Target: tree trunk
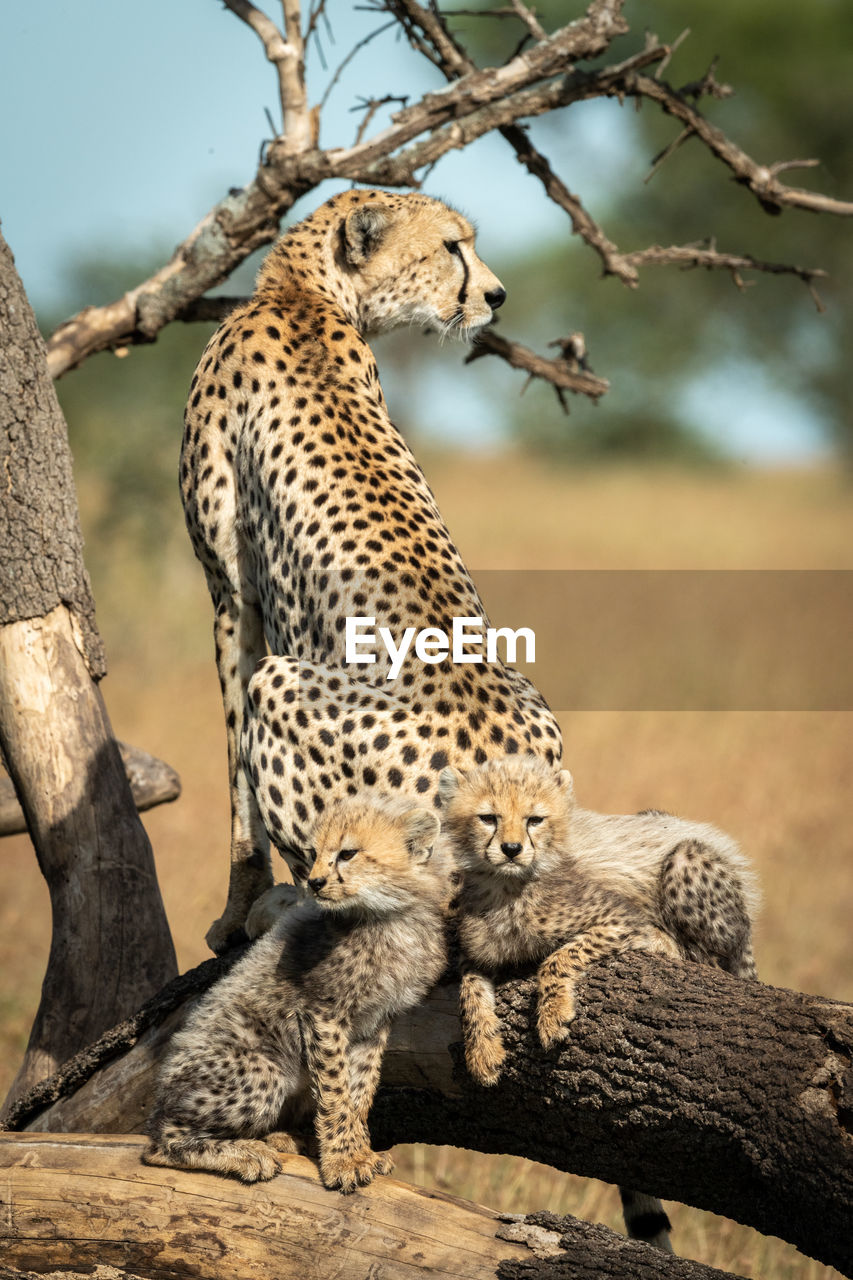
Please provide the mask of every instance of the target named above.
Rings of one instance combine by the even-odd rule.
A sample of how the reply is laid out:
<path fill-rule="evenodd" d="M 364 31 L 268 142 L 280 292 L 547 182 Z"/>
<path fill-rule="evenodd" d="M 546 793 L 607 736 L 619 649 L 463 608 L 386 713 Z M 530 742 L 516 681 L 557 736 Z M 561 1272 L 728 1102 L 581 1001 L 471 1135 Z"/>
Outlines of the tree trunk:
<path fill-rule="evenodd" d="M 306 1276 L 344 1280 L 426 1280 L 517 1280 L 560 1276 L 620 1280 L 733 1280 L 727 1273 L 676 1258 L 589 1224 L 537 1215 L 527 1221 L 509 1220 L 484 1207 L 382 1178 L 350 1197 L 323 1189 L 313 1164 L 299 1156 L 283 1156 L 284 1172 L 270 1182 L 247 1187 L 234 1180 L 208 1174 L 150 1168 L 140 1163 L 141 1139 L 0 1135 L 3 1213 L 0 1217 L 0 1246 L 5 1264 L 18 1270 L 80 1272 L 99 1265 L 116 1266 L 146 1280 L 172 1280 L 183 1275 L 202 1280 L 305 1280 Z"/>
<path fill-rule="evenodd" d="M 733 978 L 716 970 L 630 954 L 593 966 L 579 987 L 579 1013 L 563 1048 L 544 1054 L 536 1039 L 530 1013 L 536 985 L 530 978 L 509 980 L 498 988 L 498 1010 L 504 1024 L 508 1056 L 502 1083 L 490 1090 L 474 1085 L 462 1064 L 455 984 L 440 985 L 422 1006 L 396 1021 L 383 1066 L 382 1085 L 370 1119 L 376 1147 L 418 1141 L 524 1156 L 567 1171 L 622 1184 L 717 1212 L 793 1243 L 804 1252 L 849 1274 L 853 1268 L 849 1228 L 853 1183 L 853 1007 Z M 149 1110 L 156 1066 L 165 1038 L 150 1021 L 136 1048 L 123 1055 L 114 1041 L 114 1058 L 72 1094 L 34 1116 L 21 1110 L 14 1125 L 42 1131 L 137 1130 Z"/>
<path fill-rule="evenodd" d="M 176 973 L 176 962 L 147 837 L 141 825 L 96 680 L 104 673 L 104 657 L 85 568 L 66 429 L 45 364 L 45 349 L 8 248 L 0 235 L 0 475 L 0 547 L 0 746 L 51 894 L 54 935 L 40 1005 L 25 1058 L 5 1105 L 135 1008 Z"/>

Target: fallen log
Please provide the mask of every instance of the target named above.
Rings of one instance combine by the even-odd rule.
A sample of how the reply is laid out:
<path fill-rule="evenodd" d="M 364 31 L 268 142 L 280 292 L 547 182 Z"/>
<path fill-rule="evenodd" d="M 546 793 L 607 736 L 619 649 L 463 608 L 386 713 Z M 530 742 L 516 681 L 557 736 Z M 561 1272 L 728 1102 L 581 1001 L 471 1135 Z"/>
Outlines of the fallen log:
<path fill-rule="evenodd" d="M 485 1207 L 383 1178 L 347 1197 L 323 1189 L 313 1163 L 299 1156 L 285 1156 L 283 1173 L 270 1182 L 250 1186 L 210 1174 L 149 1168 L 140 1162 L 143 1138 L 2 1134 L 0 1138 L 0 1250 L 7 1270 L 76 1273 L 114 1267 L 144 1280 L 170 1280 L 187 1275 L 199 1280 L 301 1280 L 334 1276 L 335 1280 L 495 1280 L 546 1280 L 550 1276 L 656 1280 L 734 1280 L 728 1273 L 678 1259 L 589 1224 L 537 1214 L 526 1220 L 506 1219 Z"/>
<path fill-rule="evenodd" d="M 158 805 L 174 801 L 180 796 L 181 786 L 178 774 L 171 766 L 143 750 L 121 742 L 117 742 L 125 773 L 131 788 L 134 804 L 139 813 Z M 28 829 L 26 817 L 16 795 L 13 783 L 8 777 L 0 777 L 0 837 L 16 834 L 25 833 Z"/>
<path fill-rule="evenodd" d="M 544 1054 L 530 1020 L 535 983 L 526 977 L 499 984 L 497 1009 L 504 1023 L 508 1056 L 503 1080 L 491 1090 L 472 1083 L 463 1066 L 454 984 L 439 985 L 423 1006 L 395 1023 L 370 1124 L 376 1146 L 421 1142 L 520 1155 L 567 1171 L 619 1183 L 713 1211 L 794 1243 L 804 1252 L 850 1275 L 853 1253 L 849 1229 L 853 1183 L 853 1009 L 849 1005 L 736 979 L 712 969 L 627 954 L 593 966 L 580 983 L 579 1013 L 567 1043 Z M 86 1083 L 38 1114 L 21 1109 L 14 1125 L 40 1131 L 138 1130 L 150 1104 L 154 1073 L 163 1042 L 153 1026 L 139 1045 L 99 1068 Z"/>

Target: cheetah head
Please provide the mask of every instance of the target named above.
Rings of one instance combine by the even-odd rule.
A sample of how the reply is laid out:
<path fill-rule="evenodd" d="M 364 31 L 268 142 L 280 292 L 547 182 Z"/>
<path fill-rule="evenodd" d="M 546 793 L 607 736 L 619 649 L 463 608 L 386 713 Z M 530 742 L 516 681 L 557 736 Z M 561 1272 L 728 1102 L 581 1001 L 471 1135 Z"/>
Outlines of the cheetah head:
<path fill-rule="evenodd" d="M 439 793 L 443 808 L 442 830 L 461 869 L 465 872 L 484 872 L 511 878 L 530 879 L 555 864 L 567 846 L 570 821 L 574 803 L 572 777 L 567 771 L 557 772 L 533 756 L 514 756 L 491 762 L 465 773 L 447 767 L 440 776 Z"/>
<path fill-rule="evenodd" d="M 439 820 L 435 812 L 410 805 L 396 809 L 376 801 L 341 800 L 330 807 L 316 825 L 313 835 L 313 843 L 316 855 L 308 880 L 308 887 L 320 907 L 332 911 L 356 911 L 363 914 L 380 915 L 400 910 L 417 898 L 438 899 L 440 879 L 432 855 L 439 829 Z"/>
<path fill-rule="evenodd" d="M 499 280 L 475 252 L 475 229 L 465 217 L 442 202 L 419 194 L 401 195 L 376 191 L 351 193 L 352 208 L 343 216 L 340 227 L 340 263 L 357 292 L 360 325 L 364 333 L 381 333 L 400 326 L 417 326 L 466 341 L 492 320 L 494 312 L 504 301 L 507 293 Z"/>

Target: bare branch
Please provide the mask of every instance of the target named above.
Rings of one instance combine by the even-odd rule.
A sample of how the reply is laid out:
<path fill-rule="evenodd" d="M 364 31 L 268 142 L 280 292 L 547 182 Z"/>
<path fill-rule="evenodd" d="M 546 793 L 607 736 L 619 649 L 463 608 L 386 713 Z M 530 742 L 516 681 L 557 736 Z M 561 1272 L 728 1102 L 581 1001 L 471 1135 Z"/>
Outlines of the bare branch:
<path fill-rule="evenodd" d="M 515 13 L 528 29 L 531 35 L 537 40 L 542 40 L 547 38 L 547 34 L 534 15 L 521 0 L 511 0 L 512 8 Z"/>
<path fill-rule="evenodd" d="M 660 265 L 676 265 L 684 269 L 700 268 L 729 270 L 739 288 L 746 287 L 738 273 L 743 270 L 759 271 L 768 274 L 794 275 L 804 282 L 820 313 L 825 309 L 814 285 L 814 280 L 827 279 L 827 273 L 820 269 L 764 261 L 749 255 L 722 253 L 717 251 L 713 241 L 708 244 L 664 247 L 654 246 L 620 255 L 624 262 L 633 266 Z"/>
<path fill-rule="evenodd" d="M 283 117 L 284 149 L 287 154 L 295 154 L 309 149 L 316 144 L 316 131 L 308 105 L 305 83 L 305 51 L 301 28 L 301 8 L 299 0 L 282 0 L 288 56 L 282 68 L 283 84 Z"/>
<path fill-rule="evenodd" d="M 574 230 L 600 255 L 606 274 L 615 274 L 629 285 L 636 284 L 636 268 L 629 255 L 621 254 L 534 148 L 516 122 L 575 102 L 603 96 L 652 100 L 688 128 L 774 213 L 786 205 L 845 215 L 853 214 L 853 204 L 786 186 L 776 175 L 787 165 L 762 166 L 753 161 L 670 85 L 642 74 L 643 68 L 666 57 L 666 47 L 653 44 L 621 63 L 593 71 L 564 68 L 599 54 L 627 27 L 621 15 L 622 0 L 593 0 L 585 15 L 519 54 L 504 66 L 477 69 L 443 25 L 437 11 L 410 0 L 386 0 L 381 9 L 399 20 L 411 42 L 429 54 L 452 83 L 395 114 L 388 126 L 352 147 L 320 151 L 305 144 L 304 98 L 294 106 L 294 131 L 272 142 L 252 183 L 220 200 L 160 270 L 112 304 L 83 311 L 59 328 L 48 343 L 50 370 L 55 377 L 103 348 L 148 340 L 210 288 L 217 286 L 250 252 L 276 238 L 280 219 L 300 197 L 328 178 L 341 177 L 368 184 L 419 185 L 419 174 L 452 149 L 462 147 L 493 129 L 503 130 L 521 159 L 572 218 Z M 298 4 L 289 0 L 290 35 L 297 20 Z M 700 84 L 710 91 L 713 68 Z"/>
<path fill-rule="evenodd" d="M 679 120 L 699 137 L 709 150 L 733 172 L 736 180 L 749 188 L 766 211 L 776 214 L 789 207 L 842 216 L 853 216 L 853 203 L 839 200 L 819 193 L 788 186 L 777 179 L 777 174 L 795 162 L 767 165 L 757 163 L 700 113 L 696 107 L 687 102 L 683 94 L 665 82 L 630 72 L 622 86 L 611 84 L 602 90 L 606 96 L 635 96 L 653 100 L 668 114 Z M 689 92 L 693 91 L 694 86 L 687 86 Z"/>
<path fill-rule="evenodd" d="M 468 364 L 486 355 L 497 355 L 512 367 L 527 372 L 531 378 L 539 378 L 553 385 L 564 410 L 567 406 L 561 392 L 568 391 L 583 394 L 595 401 L 609 390 L 609 381 L 596 376 L 581 366 L 585 364 L 585 349 L 579 358 L 577 340 L 583 336 L 576 334 L 567 339 L 561 339 L 549 345 L 560 346 L 563 354 L 554 360 L 540 356 L 521 344 L 502 337 L 491 327 L 480 334 L 473 349 L 466 359 Z"/>

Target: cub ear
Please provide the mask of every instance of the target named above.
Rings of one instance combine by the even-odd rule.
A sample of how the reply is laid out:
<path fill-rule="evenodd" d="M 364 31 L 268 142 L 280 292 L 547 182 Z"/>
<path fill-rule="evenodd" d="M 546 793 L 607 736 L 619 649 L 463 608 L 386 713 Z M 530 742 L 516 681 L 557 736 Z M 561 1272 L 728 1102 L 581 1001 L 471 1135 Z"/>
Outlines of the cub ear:
<path fill-rule="evenodd" d="M 556 776 L 557 784 L 561 791 L 567 803 L 574 801 L 574 789 L 573 778 L 571 774 L 568 770 L 562 770 Z"/>
<path fill-rule="evenodd" d="M 449 766 L 443 769 L 439 777 L 438 796 L 443 807 L 449 803 L 456 794 L 465 779 L 465 774 Z"/>
<path fill-rule="evenodd" d="M 347 215 L 342 225 L 342 235 L 345 260 L 350 266 L 357 267 L 362 265 L 375 251 L 380 245 L 393 218 L 391 210 L 386 206 L 374 202 L 358 206 Z"/>
<path fill-rule="evenodd" d="M 416 863 L 426 863 L 431 856 L 440 829 L 440 821 L 435 812 L 424 808 L 417 808 L 406 813 L 403 820 L 406 842 L 413 859 Z"/>

